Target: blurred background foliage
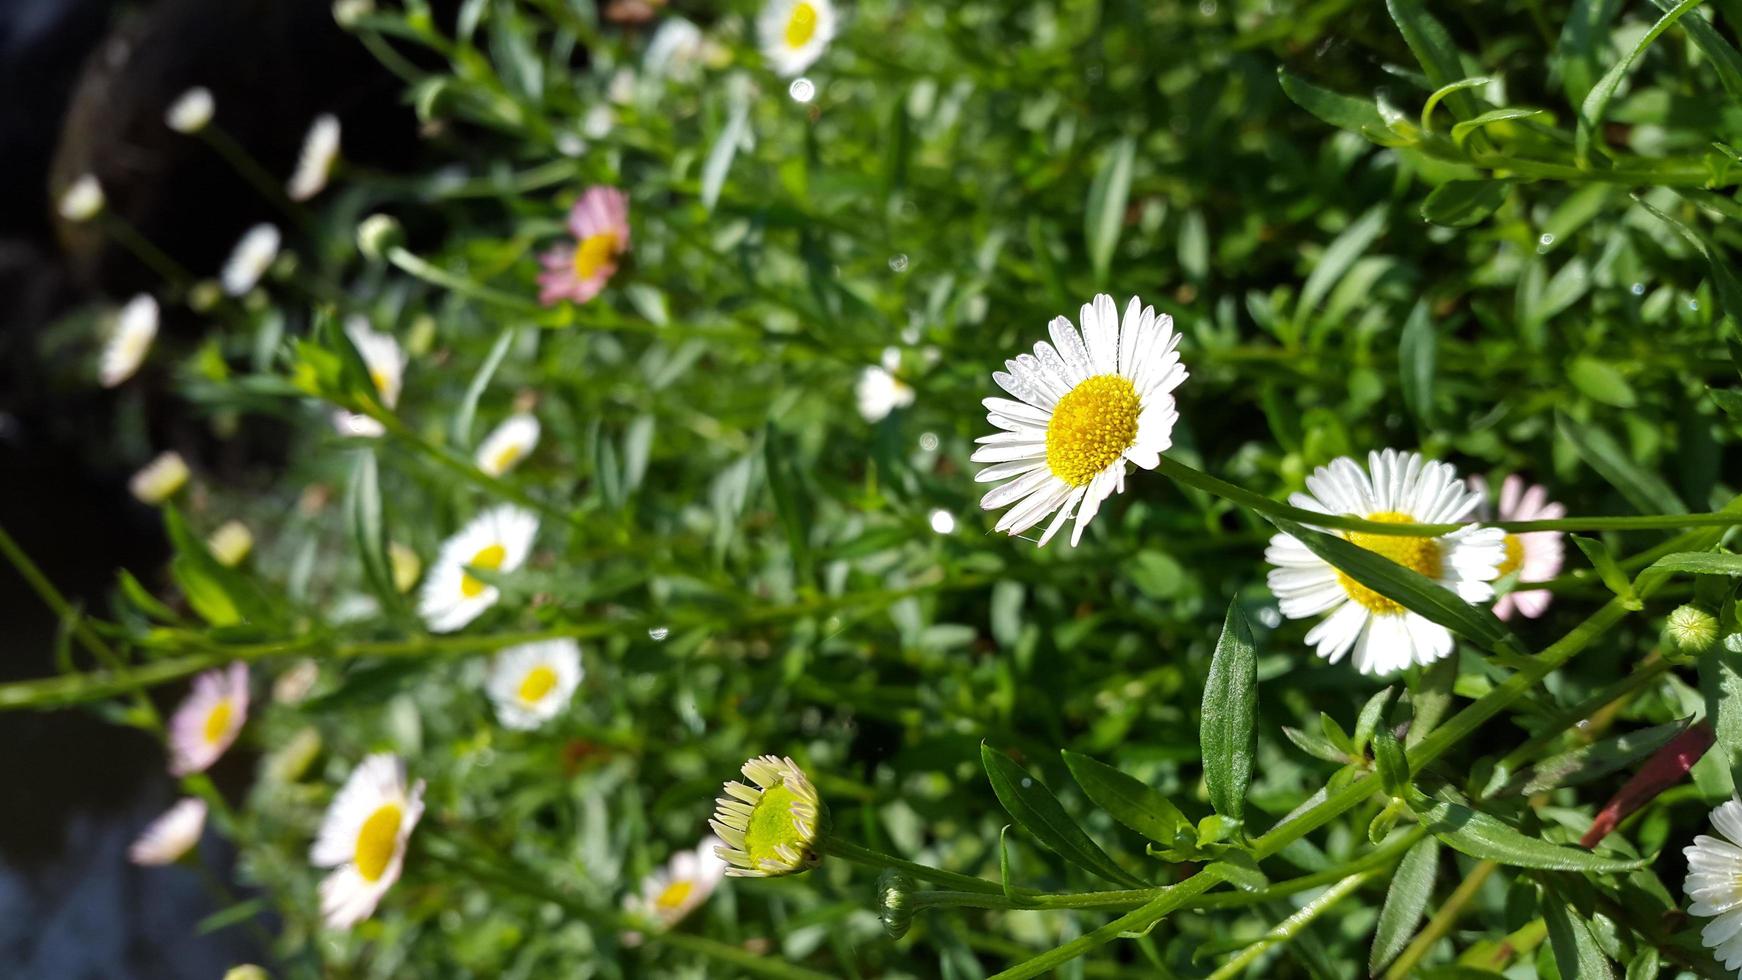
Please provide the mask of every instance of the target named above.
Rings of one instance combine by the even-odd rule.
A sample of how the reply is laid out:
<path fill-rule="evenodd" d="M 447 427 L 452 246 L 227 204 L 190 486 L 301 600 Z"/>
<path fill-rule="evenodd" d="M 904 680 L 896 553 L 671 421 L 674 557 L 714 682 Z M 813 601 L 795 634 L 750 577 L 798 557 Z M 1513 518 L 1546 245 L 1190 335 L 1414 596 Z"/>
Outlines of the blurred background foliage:
<path fill-rule="evenodd" d="M 1348 730 L 1379 683 L 1315 659 L 1263 586 L 1264 521 L 1205 494 L 1137 473 L 1075 548 L 993 537 L 967 462 L 994 371 L 1099 290 L 1155 304 L 1185 334 L 1176 457 L 1275 498 L 1334 456 L 1409 447 L 1491 478 L 1522 472 L 1579 515 L 1709 511 L 1736 493 L 1732 421 L 1707 393 L 1738 381 L 1722 337 L 1738 174 L 1733 2 L 1699 6 L 1642 51 L 1594 126 L 1589 94 L 1663 13 L 1648 3 L 1481 2 L 1433 5 L 1444 35 L 1405 36 L 1418 4 L 1268 1 L 855 3 L 803 89 L 761 66 L 749 6 L 682 5 L 627 24 L 580 0 L 400 4 L 340 4 L 348 30 L 402 78 L 423 164 L 394 174 L 352 164 L 317 206 L 285 215 L 288 248 L 259 292 L 182 319 L 91 441 L 93 456 L 140 463 L 173 441 L 195 464 L 190 541 L 237 517 L 254 529 L 258 550 L 223 586 L 254 594 L 261 612 L 250 625 L 203 626 L 161 567 L 130 570 L 167 609 L 119 589 L 108 613 L 139 662 L 241 651 L 271 674 L 313 655 L 321 675 L 306 701 L 263 704 L 244 737 L 261 766 L 229 828 L 252 899 L 234 915 L 278 914 L 273 952 L 286 976 L 703 976 L 707 962 L 656 944 L 632 951 L 548 901 L 474 878 L 441 854 L 498 853 L 580 900 L 610 908 L 671 851 L 695 844 L 718 786 L 750 754 L 792 754 L 819 784 L 838 834 L 926 863 L 993 876 L 1004 815 L 981 770 L 982 739 L 1024 762 L 1127 868 L 1161 884 L 1184 875 L 1074 793 L 1059 748 L 1108 762 L 1158 788 L 1194 819 L 1210 812 L 1198 755 L 1199 699 L 1225 608 L 1238 599 L 1259 635 L 1259 720 L 1248 825 L 1261 830 L 1302 803 L 1337 771 L 1281 736 L 1329 717 Z M 686 926 L 839 976 L 983 976 L 1100 924 L 1098 913 L 929 911 L 893 943 L 874 917 L 870 872 L 833 860 L 805 878 L 728 883 Z M 307 846 L 333 786 L 374 749 L 399 751 L 431 793 L 402 881 L 355 934 L 321 933 Z M 445 535 L 503 496 L 536 504 L 543 520 L 529 567 L 499 579 L 506 599 L 458 638 L 429 638 L 370 562 L 388 539 L 431 561 Z M 1627 826 L 1628 847 L 1659 856 L 1650 904 L 1561 882 L 1623 963 L 1660 939 L 1683 969 L 1705 969 L 1694 930 L 1676 919 L 1682 846 L 1731 786 L 1719 765 Z M 411 355 L 394 430 L 380 440 L 345 439 L 295 379 L 353 316 L 397 336 Z M 628 191 L 634 248 L 601 298 L 543 311 L 532 304 L 538 252 L 561 238 L 567 206 L 590 183 Z M 485 655 L 522 631 L 580 634 L 587 674 L 570 712 L 533 734 L 498 728 L 481 690 Z M 1428 774 L 1453 783 L 1651 654 L 1666 606 L 1653 603 Z M 1181 912 L 1142 940 L 1106 947 L 1064 975 L 1199 976 L 1294 909 L 1281 898 L 1251 907 Z M 1270 977 L 1360 976 L 1385 889 L 1383 876 L 1250 973 Z M 1485 881 L 1428 964 L 1538 920 L 1542 874 L 1506 869 Z M 518 406 L 532 408 L 546 431 L 536 454 L 493 487 L 464 472 L 479 437 Z M 68 317 L 35 338 L 31 359 L 67 389 L 91 384 L 96 312 Z M 1322 870 L 1362 852 L 1376 800 L 1276 858 L 1273 880 Z M 1663 672 L 1604 723 L 1633 729 L 1705 711 L 1690 667 Z M 1626 770 L 1508 811 L 1551 840 L 1571 841 Z M 1608 597 L 1593 574 L 1565 580 L 1547 617 L 1516 627 L 1539 650 Z M 874 422 L 854 410 L 856 384 L 892 347 L 915 401 Z M 1013 872 L 1039 889 L 1085 890 L 1095 881 L 1013 832 Z M 681 12 L 708 38 L 697 63 L 647 65 L 650 32 Z M 373 263 L 357 250 L 355 228 L 378 211 L 404 227 L 404 247 Z M 1466 648 L 1457 693 L 1479 697 L 1505 671 Z M 1558 975 L 1547 942 L 1518 956 L 1513 975 Z M 1446 852 L 1435 907 L 1474 861 Z M 1665 538 L 1643 532 L 1607 537 L 1622 556 Z"/>

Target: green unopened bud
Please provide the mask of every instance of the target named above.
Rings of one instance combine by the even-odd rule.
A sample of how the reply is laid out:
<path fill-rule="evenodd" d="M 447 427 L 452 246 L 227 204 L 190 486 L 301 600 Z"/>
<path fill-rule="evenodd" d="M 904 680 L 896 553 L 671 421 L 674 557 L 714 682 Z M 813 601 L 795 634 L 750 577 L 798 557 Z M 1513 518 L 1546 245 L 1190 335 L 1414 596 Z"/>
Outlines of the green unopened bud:
<path fill-rule="evenodd" d="M 358 225 L 357 237 L 358 247 L 364 256 L 372 261 L 382 261 L 388 250 L 401 242 L 403 238 L 402 229 L 396 220 L 386 214 L 373 214 Z"/>
<path fill-rule="evenodd" d="M 1692 604 L 1679 607 L 1670 614 L 1666 624 L 1666 631 L 1681 653 L 1700 654 L 1710 650 L 1718 638 L 1718 623 L 1711 614 Z"/>
<path fill-rule="evenodd" d="M 915 910 L 912 898 L 915 888 L 914 882 L 907 874 L 889 868 L 881 874 L 876 882 L 877 912 L 887 934 L 893 940 L 901 939 L 909 930 Z"/>

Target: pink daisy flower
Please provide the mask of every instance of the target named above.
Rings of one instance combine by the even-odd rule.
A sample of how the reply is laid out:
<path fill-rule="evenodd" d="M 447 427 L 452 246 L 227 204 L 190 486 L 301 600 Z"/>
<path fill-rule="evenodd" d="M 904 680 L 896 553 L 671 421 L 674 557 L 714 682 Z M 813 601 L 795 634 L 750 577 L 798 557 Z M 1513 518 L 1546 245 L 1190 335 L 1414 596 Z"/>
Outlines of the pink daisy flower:
<path fill-rule="evenodd" d="M 203 771 L 211 766 L 233 742 L 245 722 L 249 699 L 247 666 L 239 662 L 231 664 L 227 670 L 212 670 L 198 676 L 194 681 L 192 691 L 175 712 L 169 725 L 170 772 L 179 777 Z"/>
<path fill-rule="evenodd" d="M 568 226 L 575 239 L 575 245 L 554 247 L 540 258 L 545 270 L 538 277 L 541 303 L 548 306 L 566 300 L 584 304 L 599 294 L 616 270 L 618 257 L 629 249 L 628 197 L 619 189 L 595 185 L 584 192 L 570 211 Z"/>
<path fill-rule="evenodd" d="M 1517 573 L 1517 585 L 1494 603 L 1493 612 L 1502 620 L 1509 619 L 1514 611 L 1527 618 L 1538 618 L 1545 612 L 1554 596 L 1549 590 L 1520 588 L 1524 585 L 1553 579 L 1561 570 L 1564 559 L 1563 533 L 1556 531 L 1538 531 L 1505 535 L 1505 558 L 1499 569 L 1499 577 Z M 1550 520 L 1565 517 L 1566 510 L 1562 504 L 1548 501 L 1545 487 L 1527 484 L 1521 476 L 1508 475 L 1501 486 L 1495 520 L 1504 521 Z M 1488 488 L 1481 476 L 1472 476 L 1469 483 L 1485 502 L 1478 519 L 1487 520 Z"/>

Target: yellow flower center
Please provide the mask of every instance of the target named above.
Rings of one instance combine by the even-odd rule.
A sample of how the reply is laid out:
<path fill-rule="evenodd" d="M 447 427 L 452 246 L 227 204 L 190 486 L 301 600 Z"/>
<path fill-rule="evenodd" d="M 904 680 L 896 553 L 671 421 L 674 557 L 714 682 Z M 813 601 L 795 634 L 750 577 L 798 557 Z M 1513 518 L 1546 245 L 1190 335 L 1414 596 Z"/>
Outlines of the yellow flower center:
<path fill-rule="evenodd" d="M 371 814 L 362 825 L 357 838 L 354 855 L 354 863 L 359 873 L 366 881 L 373 882 L 378 880 L 384 872 L 397 847 L 399 830 L 404 812 L 398 802 L 383 804 Z"/>
<path fill-rule="evenodd" d="M 794 6 L 785 30 L 785 41 L 789 48 L 800 48 L 810 41 L 816 32 L 818 20 L 816 9 L 810 2 L 799 2 Z"/>
<path fill-rule="evenodd" d="M 492 460 L 492 466 L 497 473 L 505 472 L 522 456 L 522 448 L 518 445 L 511 444 L 502 448 Z"/>
<path fill-rule="evenodd" d="M 1431 579 L 1438 579 L 1442 573 L 1442 550 L 1437 538 L 1386 535 L 1346 531 L 1347 540 Z M 1337 574 L 1339 583 L 1351 599 L 1378 615 L 1401 615 L 1406 609 L 1392 600 L 1366 587 L 1339 570 Z M 1394 524 L 1414 524 L 1419 522 L 1409 515 L 1393 511 L 1382 511 L 1366 515 L 1366 520 Z"/>
<path fill-rule="evenodd" d="M 1496 578 L 1503 577 L 1519 569 L 1524 559 L 1524 551 L 1520 536 L 1515 534 L 1507 534 L 1504 539 L 1504 559 L 1498 568 Z"/>
<path fill-rule="evenodd" d="M 375 370 L 370 372 L 370 377 L 372 382 L 378 393 L 384 397 L 388 394 L 391 382 L 386 372 L 381 370 Z"/>
<path fill-rule="evenodd" d="M 208 713 L 203 728 L 203 737 L 208 744 L 217 742 L 227 735 L 234 710 L 231 699 L 226 697 L 219 700 Z"/>
<path fill-rule="evenodd" d="M 1104 374 L 1085 379 L 1061 398 L 1055 407 L 1046 433 L 1046 461 L 1052 473 L 1071 487 L 1083 487 L 1118 459 L 1136 440 L 1141 405 L 1132 383 L 1120 375 Z"/>
<path fill-rule="evenodd" d="M 518 696 L 521 701 L 530 704 L 536 703 L 544 698 L 555 686 L 558 680 L 556 672 L 549 666 L 540 664 L 527 672 L 518 688 Z"/>
<path fill-rule="evenodd" d="M 574 273 L 577 279 L 586 280 L 594 277 L 616 252 L 617 238 L 614 233 L 606 232 L 589 236 L 580 242 L 574 253 L 573 264 Z"/>
<path fill-rule="evenodd" d="M 471 567 L 493 571 L 500 567 L 506 556 L 506 548 L 500 544 L 493 544 L 478 551 L 467 564 Z M 486 590 L 486 584 L 470 574 L 463 574 L 461 582 L 461 592 L 467 598 L 476 598 Z"/>
<path fill-rule="evenodd" d="M 676 880 L 667 885 L 655 899 L 655 906 L 662 911 L 671 911 L 681 906 L 693 892 L 695 887 L 694 882 L 686 880 Z"/>

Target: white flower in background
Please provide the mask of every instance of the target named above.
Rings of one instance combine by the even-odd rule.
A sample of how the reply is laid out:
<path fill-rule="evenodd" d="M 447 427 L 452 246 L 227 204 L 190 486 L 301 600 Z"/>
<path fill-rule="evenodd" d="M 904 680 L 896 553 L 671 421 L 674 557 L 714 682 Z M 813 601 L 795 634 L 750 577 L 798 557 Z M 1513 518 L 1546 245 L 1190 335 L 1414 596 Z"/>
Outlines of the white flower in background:
<path fill-rule="evenodd" d="M 1334 663 L 1353 650 L 1352 663 L 1362 674 L 1388 674 L 1413 664 L 1430 664 L 1453 653 L 1454 641 L 1450 631 L 1364 586 L 1314 554 L 1292 535 L 1276 534 L 1264 555 L 1273 566 L 1267 581 L 1283 615 L 1294 620 L 1329 612 L 1305 637 L 1321 657 Z M 1425 461 L 1419 454 L 1386 450 L 1369 454 L 1369 472 L 1349 457 L 1339 457 L 1306 478 L 1307 494 L 1292 494 L 1289 502 L 1297 508 L 1391 524 L 1445 524 L 1463 521 L 1480 502 L 1447 463 Z M 1504 532 L 1470 525 L 1439 537 L 1402 536 L 1343 531 L 1344 538 L 1439 583 L 1469 603 L 1493 598 L 1492 583 L 1505 556 Z"/>
<path fill-rule="evenodd" d="M 181 800 L 146 827 L 129 849 L 129 859 L 137 865 L 166 865 L 175 863 L 197 844 L 202 834 L 207 814 L 207 804 L 202 800 L 190 797 Z"/>
<path fill-rule="evenodd" d="M 319 680 L 320 672 L 319 662 L 311 658 L 302 658 L 293 663 L 273 680 L 272 697 L 275 702 L 283 704 L 296 704 L 306 699 Z"/>
<path fill-rule="evenodd" d="M 789 77 L 798 75 L 815 62 L 827 48 L 837 30 L 837 17 L 832 3 L 827 0 L 769 0 L 758 18 L 758 32 L 763 54 L 776 73 Z"/>
<path fill-rule="evenodd" d="M 727 865 L 716 853 L 725 844 L 716 838 L 710 837 L 693 850 L 683 850 L 674 854 L 664 868 L 654 871 L 643 880 L 640 891 L 624 897 L 623 908 L 629 915 L 664 930 L 676 925 L 709 897 L 724 877 Z M 623 937 L 626 945 L 639 946 L 643 938 L 639 933 L 628 933 Z"/>
<path fill-rule="evenodd" d="M 337 116 L 324 112 L 315 118 L 305 136 L 297 167 L 287 185 L 287 194 L 294 201 L 306 201 L 316 196 L 326 187 L 340 151 L 341 126 Z"/>
<path fill-rule="evenodd" d="M 1504 621 L 1515 611 L 1527 618 L 1537 618 L 1545 612 L 1553 597 L 1549 590 L 1523 588 L 1529 583 L 1545 581 L 1558 576 L 1564 561 L 1564 535 L 1557 531 L 1541 531 L 1517 534 L 1505 533 L 1505 557 L 1499 568 L 1498 578 L 1517 572 L 1517 581 L 1512 591 L 1499 597 L 1493 607 L 1495 615 Z M 1503 480 L 1498 503 L 1497 521 L 1523 521 L 1558 519 L 1565 516 L 1565 507 L 1557 502 L 1548 502 L 1545 487 L 1526 484 L 1522 477 L 1514 473 Z M 1487 521 L 1488 488 L 1480 476 L 1471 476 L 1469 483 L 1481 500 L 1477 513 L 1480 521 Z"/>
<path fill-rule="evenodd" d="M 715 853 L 730 866 L 724 872 L 727 876 L 755 877 L 783 876 L 811 869 L 822 859 L 817 847 L 822 817 L 822 805 L 816 789 L 792 759 L 769 755 L 748 760 L 741 771 L 754 786 L 735 781 L 726 782 L 710 824 L 723 843 Z"/>
<path fill-rule="evenodd" d="M 422 562 L 416 551 L 409 547 L 398 542 L 390 542 L 388 547 L 389 559 L 394 587 L 401 594 L 407 593 L 416 585 L 422 574 Z"/>
<path fill-rule="evenodd" d="M 494 605 L 500 595 L 496 588 L 471 575 L 467 568 L 504 572 L 516 571 L 527 557 L 539 523 L 532 513 L 510 505 L 502 505 L 483 512 L 445 542 L 425 581 L 420 600 L 420 614 L 433 632 L 450 632 L 460 629 Z"/>
<path fill-rule="evenodd" d="M 994 372 L 994 381 L 1018 400 L 987 397 L 988 421 L 1002 431 L 979 439 L 972 461 L 993 464 L 975 475 L 978 482 L 1007 481 L 982 497 L 982 509 L 1012 508 L 997 522 L 996 530 L 1018 536 L 1056 512 L 1038 542 L 1043 547 L 1076 511 L 1073 547 L 1106 498 L 1123 490 L 1127 462 L 1148 470 L 1158 465 L 1160 454 L 1171 446 L 1171 432 L 1178 418 L 1172 391 L 1188 377 L 1176 351 L 1179 340 L 1170 317 L 1132 297 L 1121 321 L 1111 297 L 1103 294 L 1081 308 L 1082 334 L 1063 316 L 1050 323 L 1051 342 L 1037 342 L 1034 352 L 1006 361 L 1007 372 Z"/>
<path fill-rule="evenodd" d="M 861 372 L 855 389 L 858 411 L 866 421 L 874 424 L 887 417 L 894 409 L 911 405 L 915 396 L 913 389 L 896 376 L 901 360 L 900 350 L 890 347 L 883 352 L 881 365 L 865 367 Z"/>
<path fill-rule="evenodd" d="M 579 645 L 573 639 L 562 638 L 510 647 L 497 654 L 485 684 L 500 723 L 509 729 L 530 730 L 539 727 L 557 716 L 568 704 L 584 674 Z"/>
<path fill-rule="evenodd" d="M 210 535 L 206 543 L 209 551 L 220 564 L 227 567 L 233 567 L 241 563 L 252 550 L 254 538 L 248 527 L 239 520 L 231 520 L 226 522 Z"/>
<path fill-rule="evenodd" d="M 362 360 L 382 405 L 390 409 L 395 408 L 402 389 L 404 371 L 409 359 L 392 334 L 373 330 L 365 316 L 356 315 L 347 319 L 345 332 Z M 381 423 L 366 415 L 341 410 L 334 413 L 334 425 L 341 434 L 367 438 L 377 438 L 386 432 Z"/>
<path fill-rule="evenodd" d="M 177 452 L 169 451 L 161 454 L 134 474 L 130 481 L 130 491 L 138 500 L 149 505 L 158 505 L 169 499 L 187 483 L 190 472 L 183 458 Z"/>
<path fill-rule="evenodd" d="M 105 387 L 116 387 L 133 376 L 142 364 L 158 331 L 160 311 L 157 301 L 149 294 L 142 293 L 136 296 L 122 308 L 102 353 L 99 374 L 101 384 Z"/>
<path fill-rule="evenodd" d="M 475 458 L 477 467 L 490 476 L 501 476 L 531 453 L 536 446 L 540 436 L 540 424 L 535 416 L 525 413 L 512 415 L 495 428 L 480 445 Z"/>
<path fill-rule="evenodd" d="M 204 87 L 194 87 L 187 90 L 172 103 L 165 115 L 165 122 L 171 129 L 184 134 L 194 134 L 204 129 L 212 120 L 215 110 L 215 101 L 210 90 Z"/>
<path fill-rule="evenodd" d="M 328 809 L 309 857 L 313 866 L 336 869 L 320 885 L 322 915 L 329 928 L 345 929 L 370 916 L 382 897 L 400 875 L 409 836 L 422 815 L 424 783 L 420 780 L 408 789 L 404 765 L 395 755 L 382 753 L 369 756 L 357 766 Z"/>
<path fill-rule="evenodd" d="M 178 777 L 204 771 L 212 765 L 234 741 L 244 724 L 249 706 L 248 667 L 237 661 L 227 668 L 208 671 L 195 678 L 191 692 L 183 701 L 170 720 L 168 738 L 171 755 L 170 773 Z"/>
<path fill-rule="evenodd" d="M 1701 941 L 1728 970 L 1742 969 L 1742 802 L 1730 799 L 1710 812 L 1710 822 L 1721 837 L 1697 835 L 1692 845 L 1683 849 L 1689 871 L 1684 883 L 1684 892 L 1689 901 L 1688 914 L 1713 918 L 1701 930 Z"/>
<path fill-rule="evenodd" d="M 665 19 L 650 40 L 643 56 L 644 73 L 653 78 L 670 78 L 682 81 L 694 80 L 705 55 L 706 43 L 702 31 L 693 23 L 681 17 L 672 16 Z"/>
<path fill-rule="evenodd" d="M 253 290 L 278 255 L 283 238 L 277 226 L 262 222 L 250 228 L 241 236 L 226 262 L 220 277 L 225 292 L 234 297 L 239 297 Z"/>
<path fill-rule="evenodd" d="M 86 174 L 78 178 L 62 192 L 58 200 L 58 209 L 60 216 L 69 221 L 79 223 L 89 221 L 102 211 L 105 205 L 105 195 L 100 184 L 94 175 Z"/>

